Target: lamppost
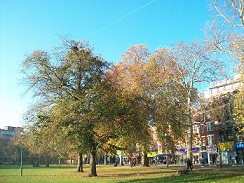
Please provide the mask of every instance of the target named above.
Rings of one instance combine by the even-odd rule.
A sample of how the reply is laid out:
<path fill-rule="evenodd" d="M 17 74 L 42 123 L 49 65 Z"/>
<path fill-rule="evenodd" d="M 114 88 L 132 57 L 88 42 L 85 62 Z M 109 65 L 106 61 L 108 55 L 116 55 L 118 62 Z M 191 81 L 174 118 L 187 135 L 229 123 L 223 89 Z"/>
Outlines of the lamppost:
<path fill-rule="evenodd" d="M 220 133 L 219 125 L 222 124 L 218 121 L 215 121 L 214 123 L 217 128 L 218 134 L 218 140 L 219 138 L 218 143 L 218 147 L 220 158 L 220 167 L 222 170 L 222 155 L 221 150 L 219 144 L 221 140 Z"/>
<path fill-rule="evenodd" d="M 22 176 L 23 166 L 23 135 L 22 137 L 23 134 L 21 130 L 20 132 L 20 176 Z"/>
<path fill-rule="evenodd" d="M 22 172 L 23 158 L 23 148 L 21 146 L 21 150 L 20 163 L 20 176 L 22 176 Z"/>
<path fill-rule="evenodd" d="M 170 135 L 167 133 L 165 133 L 165 135 L 166 143 L 165 141 L 166 152 L 168 155 L 168 146 L 170 141 L 169 137 L 170 139 Z M 168 167 L 170 159 L 170 158 L 167 154 L 166 159 L 166 163 L 167 167 Z"/>

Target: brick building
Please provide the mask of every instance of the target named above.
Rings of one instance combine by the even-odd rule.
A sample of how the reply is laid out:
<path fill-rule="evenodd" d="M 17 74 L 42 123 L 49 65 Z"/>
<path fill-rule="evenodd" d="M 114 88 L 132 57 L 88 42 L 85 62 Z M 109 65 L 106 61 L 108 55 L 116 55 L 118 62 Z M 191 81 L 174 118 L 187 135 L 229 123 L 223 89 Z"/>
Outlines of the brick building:
<path fill-rule="evenodd" d="M 244 153 L 244 138 L 243 134 L 239 132 L 235 125 L 233 114 L 233 110 L 234 106 L 233 101 L 233 95 L 237 92 L 239 87 L 243 85 L 238 75 L 231 80 L 218 81 L 211 83 L 209 89 L 204 92 L 199 94 L 202 101 L 205 101 L 206 106 L 193 111 L 192 115 L 193 131 L 193 142 L 192 147 L 193 163 L 199 164 L 203 159 L 205 164 L 218 163 L 220 162 L 220 156 L 221 154 L 222 163 L 225 164 L 236 163 L 240 163 L 243 161 Z M 178 157 L 178 162 L 183 162 L 186 158 L 187 144 L 187 140 L 182 141 L 177 143 L 176 146 L 177 149 L 176 154 Z M 217 101 L 215 110 L 210 110 L 209 105 L 214 103 Z M 187 139 L 187 131 L 185 137 Z M 221 105 L 220 107 L 217 105 Z"/>
<path fill-rule="evenodd" d="M 195 116 L 196 120 L 193 120 L 199 122 L 199 139 L 201 140 L 203 149 L 201 150 L 203 156 L 208 158 L 208 163 L 212 163 L 212 157 L 214 156 L 218 157 L 219 162 L 221 154 L 222 162 L 224 164 L 236 163 L 240 163 L 243 161 L 244 153 L 244 142 L 243 134 L 239 132 L 235 125 L 236 124 L 234 118 L 233 114 L 234 106 L 234 95 L 243 84 L 242 83 L 238 74 L 233 79 L 229 80 L 217 81 L 210 84 L 210 88 L 205 92 L 200 94 L 200 97 L 209 103 L 216 103 L 217 109 L 219 110 L 211 111 L 204 111 Z M 204 148 L 206 144 L 206 153 Z"/>

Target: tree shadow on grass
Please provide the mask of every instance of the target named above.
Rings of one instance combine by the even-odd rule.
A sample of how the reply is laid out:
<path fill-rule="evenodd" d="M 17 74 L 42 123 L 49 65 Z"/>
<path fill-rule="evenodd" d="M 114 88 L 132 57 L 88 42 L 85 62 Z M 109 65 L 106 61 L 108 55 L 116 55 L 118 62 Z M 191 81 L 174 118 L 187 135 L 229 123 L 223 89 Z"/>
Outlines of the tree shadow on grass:
<path fill-rule="evenodd" d="M 43 168 L 48 169 L 74 169 L 77 167 L 75 166 L 70 166 L 62 165 L 64 166 L 60 165 L 62 166 L 55 165 L 52 165 L 48 167 L 47 167 L 44 165 L 40 165 L 40 167 L 34 167 L 31 165 L 23 165 L 23 169 L 45 169 Z M 0 165 L 0 169 L 20 169 L 20 165 Z"/>
<path fill-rule="evenodd" d="M 194 173 L 192 174 L 181 176 L 172 176 L 157 178 L 136 179 L 132 180 L 126 180 L 118 182 L 120 183 L 135 183 L 139 182 L 148 183 L 160 183 L 164 182 L 171 183 L 178 183 L 197 182 L 195 183 L 202 182 L 235 182 L 235 177 L 239 183 L 240 179 L 239 178 L 240 176 L 244 177 L 243 174 L 222 174 L 202 173 Z M 231 181 L 230 179 L 231 177 Z"/>
<path fill-rule="evenodd" d="M 99 175 L 97 176 L 102 177 L 112 177 L 110 178 L 117 177 L 131 177 L 140 176 L 144 176 L 142 177 L 149 175 L 157 175 L 161 172 L 140 172 L 130 173 L 132 172 L 126 173 L 116 173 L 112 174 L 112 173 L 109 174 L 105 172 L 106 173 L 99 173 Z M 169 173 L 167 174 L 174 172 L 175 172 L 177 171 L 172 171 L 172 172 L 168 172 L 165 174 Z"/>

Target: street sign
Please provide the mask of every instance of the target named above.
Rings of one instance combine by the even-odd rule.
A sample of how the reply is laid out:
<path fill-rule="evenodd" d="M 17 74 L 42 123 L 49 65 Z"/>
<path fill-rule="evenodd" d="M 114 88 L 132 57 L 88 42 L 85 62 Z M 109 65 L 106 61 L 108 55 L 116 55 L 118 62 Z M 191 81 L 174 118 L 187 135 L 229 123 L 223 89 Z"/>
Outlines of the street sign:
<path fill-rule="evenodd" d="M 236 149 L 244 149 L 244 143 L 236 143 L 235 146 Z"/>
<path fill-rule="evenodd" d="M 218 145 L 220 150 L 231 149 L 233 148 L 234 144 L 233 142 L 225 142 L 223 143 L 219 143 L 219 145 Z"/>
<path fill-rule="evenodd" d="M 155 157 L 156 156 L 156 152 L 149 152 L 148 154 L 147 152 L 147 157 Z"/>

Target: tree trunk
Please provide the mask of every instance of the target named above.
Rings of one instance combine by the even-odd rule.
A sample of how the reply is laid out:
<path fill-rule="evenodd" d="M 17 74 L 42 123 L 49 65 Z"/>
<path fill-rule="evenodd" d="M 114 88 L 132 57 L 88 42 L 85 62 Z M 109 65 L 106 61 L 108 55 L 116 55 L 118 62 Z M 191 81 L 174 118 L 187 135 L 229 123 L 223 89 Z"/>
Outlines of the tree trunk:
<path fill-rule="evenodd" d="M 46 167 L 49 167 L 49 156 L 46 156 L 45 161 Z"/>
<path fill-rule="evenodd" d="M 190 94 L 187 95 L 189 95 L 187 100 L 188 110 L 187 108 L 188 122 L 188 129 L 187 136 L 188 140 L 187 143 L 188 141 L 187 148 L 187 158 L 190 158 L 192 161 L 192 136 L 193 132 L 192 125 L 191 110 L 191 103 Z"/>
<path fill-rule="evenodd" d="M 123 166 L 124 164 L 123 165 L 123 160 L 122 151 L 118 150 L 120 151 L 117 152 L 119 156 L 119 162 L 118 163 L 118 158 L 116 155 L 116 159 L 115 162 L 117 162 L 119 166 L 120 165 Z"/>
<path fill-rule="evenodd" d="M 122 166 L 124 166 L 124 163 L 122 153 L 120 155 L 120 163 L 118 163 Z"/>
<path fill-rule="evenodd" d="M 91 156 L 90 171 L 89 177 L 90 175 L 90 177 L 97 176 L 96 169 L 96 152 L 97 151 L 93 150 L 91 152 Z"/>
<path fill-rule="evenodd" d="M 78 161 L 77 168 L 77 172 L 84 172 L 83 169 L 83 164 L 82 157 L 82 153 L 78 153 Z"/>
<path fill-rule="evenodd" d="M 149 167 L 150 166 L 149 163 L 148 159 L 147 154 L 148 153 L 144 152 L 143 153 L 141 161 L 143 167 Z"/>
<path fill-rule="evenodd" d="M 107 165 L 108 164 L 107 159 L 107 153 L 105 153 L 104 156 L 104 165 Z"/>

